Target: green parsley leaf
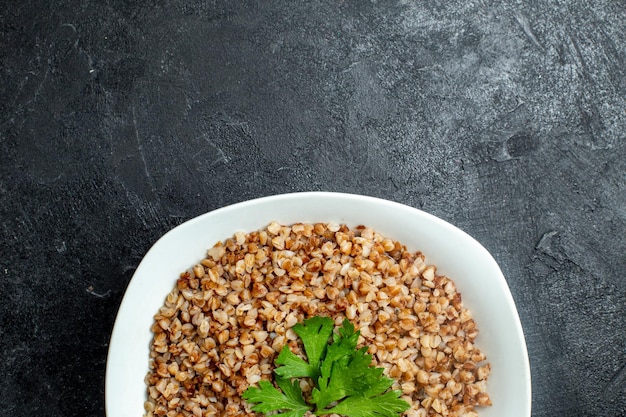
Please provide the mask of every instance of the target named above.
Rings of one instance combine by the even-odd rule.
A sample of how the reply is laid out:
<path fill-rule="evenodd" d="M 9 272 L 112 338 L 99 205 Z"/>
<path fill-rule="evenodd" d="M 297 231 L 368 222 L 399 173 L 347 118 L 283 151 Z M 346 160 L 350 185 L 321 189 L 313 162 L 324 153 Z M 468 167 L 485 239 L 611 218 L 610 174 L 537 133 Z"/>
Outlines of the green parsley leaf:
<path fill-rule="evenodd" d="M 316 412 L 324 409 L 330 404 L 347 396 L 356 394 L 368 388 L 367 381 L 363 381 L 359 376 L 363 366 L 368 367 L 371 361 L 370 357 L 364 365 L 355 355 L 355 351 L 359 333 L 354 331 L 354 326 L 346 320 L 343 325 L 338 334 L 334 335 L 332 344 L 327 347 L 327 351 L 321 367 L 321 373 L 317 383 L 317 387 L 313 389 L 312 398 L 316 405 Z M 352 362 L 356 359 L 355 367 L 351 367 Z"/>
<path fill-rule="evenodd" d="M 242 398 L 251 403 L 258 403 L 252 407 L 253 411 L 264 413 L 268 413 L 274 411 L 287 411 L 278 415 L 288 417 L 302 417 L 311 407 L 304 401 L 300 387 L 297 381 L 292 384 L 288 379 L 276 378 L 276 384 L 284 391 L 282 392 L 276 388 L 268 381 L 259 381 L 259 388 L 253 387 L 248 388 L 243 394 Z"/>
<path fill-rule="evenodd" d="M 311 365 L 290 351 L 290 349 L 286 346 L 281 349 L 281 350 L 278 356 L 275 360 L 275 364 L 284 366 L 277 367 L 274 372 L 279 376 L 285 378 L 289 378 L 306 377 L 315 378 L 319 372 L 317 367 Z"/>
<path fill-rule="evenodd" d="M 298 323 L 293 328 L 294 332 L 300 337 L 304 345 L 305 352 L 307 356 L 308 363 L 303 360 L 291 352 L 287 346 L 283 347 L 279 355 L 275 361 L 276 365 L 283 365 L 275 369 L 275 373 L 283 378 L 306 377 L 317 379 L 320 373 L 320 364 L 322 357 L 325 353 L 329 339 L 333 332 L 334 322 L 329 318 L 316 316 L 303 322 L 302 324 Z"/>
<path fill-rule="evenodd" d="M 354 326 L 351 322 L 346 319 L 343 320 L 342 327 L 338 329 L 338 333 L 333 334 L 333 342 L 338 343 L 336 342 L 342 343 L 342 345 L 346 347 L 351 346 L 355 349 L 358 342 L 358 338 L 361 332 L 356 331 Z"/>
<path fill-rule="evenodd" d="M 372 356 L 366 353 L 368 349 L 365 347 L 360 349 L 356 352 L 349 365 L 352 370 L 354 376 L 359 378 L 368 387 L 360 393 L 367 397 L 378 395 L 384 392 L 393 385 L 393 380 L 384 376 L 383 373 L 383 368 L 376 368 L 371 366 Z"/>
<path fill-rule="evenodd" d="M 393 390 L 378 396 L 373 397 L 355 396 L 349 397 L 330 409 L 325 410 L 321 413 L 315 413 L 319 415 L 334 413 L 350 417 L 396 417 L 403 412 L 410 408 L 407 402 L 399 398 L 401 391 Z"/>
<path fill-rule="evenodd" d="M 339 330 L 338 334 L 333 334 L 333 342 L 326 348 L 327 350 L 320 370 L 325 376 L 322 380 L 318 380 L 318 385 L 322 384 L 327 387 L 327 380 L 330 375 L 332 367 L 337 363 L 342 363 L 346 364 L 355 353 L 355 351 L 358 339 L 360 333 L 355 331 L 354 327 L 348 320 L 344 320 L 342 327 Z"/>
<path fill-rule="evenodd" d="M 333 334 L 334 324 L 333 320 L 327 317 L 321 317 L 317 316 L 305 321 L 301 324 L 294 325 L 293 330 L 302 340 L 309 364 L 319 370 L 321 360 L 324 355 L 327 348 L 329 338 Z"/>

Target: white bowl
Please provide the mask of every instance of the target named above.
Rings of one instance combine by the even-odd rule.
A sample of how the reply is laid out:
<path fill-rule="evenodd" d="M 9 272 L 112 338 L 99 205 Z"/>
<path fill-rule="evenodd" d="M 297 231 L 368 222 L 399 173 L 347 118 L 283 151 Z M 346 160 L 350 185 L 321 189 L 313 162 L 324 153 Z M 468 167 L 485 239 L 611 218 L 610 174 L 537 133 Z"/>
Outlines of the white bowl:
<path fill-rule="evenodd" d="M 472 312 L 480 332 L 475 342 L 493 366 L 487 387 L 494 406 L 479 408 L 480 417 L 529 417 L 531 413 L 531 389 L 529 363 L 522 329 L 512 296 L 500 269 L 486 249 L 463 231 L 436 217 L 408 206 L 376 198 L 347 194 L 320 192 L 306 192 L 266 197 L 232 205 L 201 215 L 173 229 L 156 242 L 143 259 L 129 284 L 120 306 L 111 337 L 106 368 L 105 403 L 107 417 L 139 417 L 143 415 L 146 390 L 144 379 L 147 373 L 153 316 L 163 304 L 166 296 L 172 289 L 179 275 L 205 257 L 206 251 L 218 241 L 231 237 L 237 231 L 247 232 L 263 228 L 273 220 L 286 224 L 301 222 L 334 222 L 355 226 L 362 224 L 406 245 L 409 250 L 423 251 L 427 262 L 436 265 L 439 271 L 455 281 L 465 304 Z"/>

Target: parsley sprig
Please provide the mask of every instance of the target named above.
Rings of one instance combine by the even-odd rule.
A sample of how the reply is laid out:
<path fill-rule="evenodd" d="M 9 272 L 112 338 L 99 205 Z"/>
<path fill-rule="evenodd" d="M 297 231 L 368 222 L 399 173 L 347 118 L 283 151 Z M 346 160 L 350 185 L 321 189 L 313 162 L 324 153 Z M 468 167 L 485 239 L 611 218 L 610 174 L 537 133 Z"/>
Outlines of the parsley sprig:
<path fill-rule="evenodd" d="M 314 317 L 296 325 L 292 328 L 302 341 L 306 355 L 307 361 L 294 354 L 286 345 L 275 360 L 275 385 L 268 381 L 259 381 L 259 387 L 250 387 L 243 393 L 243 398 L 254 405 L 252 411 L 267 413 L 277 411 L 276 417 L 302 417 L 308 410 L 319 416 L 334 413 L 350 417 L 396 417 L 409 408 L 409 404 L 400 398 L 401 391 L 389 390 L 394 380 L 383 376 L 383 369 L 371 366 L 371 355 L 367 354 L 367 348 L 356 349 L 359 333 L 348 320 L 344 320 L 342 327 L 334 334 L 334 321 L 326 317 Z M 298 378 L 309 378 L 315 383 L 310 398 L 305 399 L 302 393 Z"/>

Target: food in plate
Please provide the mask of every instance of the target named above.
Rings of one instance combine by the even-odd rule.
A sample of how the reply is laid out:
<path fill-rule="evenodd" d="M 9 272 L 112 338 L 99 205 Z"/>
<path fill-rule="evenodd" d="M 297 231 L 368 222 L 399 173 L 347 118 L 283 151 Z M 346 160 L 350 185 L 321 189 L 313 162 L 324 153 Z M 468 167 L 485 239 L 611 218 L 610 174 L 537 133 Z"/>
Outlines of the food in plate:
<path fill-rule="evenodd" d="M 359 331 L 358 346 L 367 348 L 375 366 L 383 368 L 385 376 L 394 379 L 393 387 L 411 405 L 405 416 L 477 416 L 476 406 L 492 405 L 486 388 L 491 366 L 474 342 L 478 329 L 452 279 L 438 274 L 435 265 L 429 265 L 421 252 L 410 252 L 403 245 L 362 225 L 351 229 L 344 225 L 324 223 L 282 225 L 273 221 L 264 229 L 248 233 L 240 232 L 209 249 L 206 258 L 182 274 L 156 315 L 151 329 L 154 335 L 150 348 L 150 370 L 146 378 L 148 395 L 145 416 L 186 416 L 257 415 L 241 396 L 248 388 L 273 379 L 274 361 L 284 346 L 304 358 L 304 350 L 292 326 L 314 316 L 330 317 L 338 328 L 346 318 Z M 305 395 L 313 389 L 304 379 L 300 385 Z"/>

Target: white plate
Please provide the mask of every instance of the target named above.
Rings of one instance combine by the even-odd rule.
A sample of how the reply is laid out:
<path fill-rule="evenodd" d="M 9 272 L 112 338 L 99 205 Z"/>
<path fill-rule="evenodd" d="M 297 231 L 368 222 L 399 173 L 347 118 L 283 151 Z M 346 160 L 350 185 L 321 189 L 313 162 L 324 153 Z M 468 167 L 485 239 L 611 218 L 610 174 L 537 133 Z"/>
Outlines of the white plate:
<path fill-rule="evenodd" d="M 143 404 L 146 398 L 145 376 L 148 371 L 149 346 L 152 336 L 150 329 L 155 314 L 174 285 L 179 275 L 205 257 L 206 251 L 218 241 L 231 237 L 237 231 L 253 231 L 264 227 L 274 219 L 285 225 L 300 222 L 328 222 L 345 223 L 349 226 L 366 225 L 385 235 L 406 245 L 409 250 L 420 250 L 425 254 L 427 262 L 436 265 L 439 271 L 454 280 L 463 297 L 463 302 L 472 312 L 480 332 L 475 342 L 492 365 L 492 373 L 488 381 L 488 390 L 494 406 L 479 409 L 480 417 L 529 417 L 531 413 L 531 389 L 529 363 L 522 329 L 512 296 L 501 271 L 489 252 L 470 236 L 446 222 L 429 214 L 401 204 L 365 196 L 320 192 L 309 192 L 272 196 L 249 201 L 222 208 L 195 218 L 166 233 L 148 252 L 138 267 L 123 298 L 113 330 L 108 353 L 105 388 L 106 413 L 108 417 L 141 417 L 144 413 Z"/>

